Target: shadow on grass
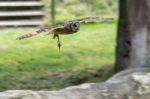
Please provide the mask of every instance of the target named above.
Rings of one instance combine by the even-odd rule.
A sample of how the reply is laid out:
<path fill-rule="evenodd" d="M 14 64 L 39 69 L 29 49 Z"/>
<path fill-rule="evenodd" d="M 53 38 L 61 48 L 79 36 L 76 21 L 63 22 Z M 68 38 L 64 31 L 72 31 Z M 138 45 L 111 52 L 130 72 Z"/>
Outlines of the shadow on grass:
<path fill-rule="evenodd" d="M 12 89 L 22 89 L 39 90 L 56 90 L 64 88 L 70 86 L 77 85 L 85 83 L 90 83 L 101 82 L 106 80 L 114 74 L 113 67 L 112 65 L 108 65 L 98 68 L 85 68 L 84 70 L 78 71 L 62 71 L 58 72 L 48 75 L 31 79 L 21 81 L 20 84 L 20 86 L 12 87 Z"/>
<path fill-rule="evenodd" d="M 25 79 L 21 78 L 11 79 L 11 78 L 6 80 L 5 83 L 6 84 L 0 84 L 0 91 L 11 90 L 18 90 L 22 89 L 35 90 L 56 90 L 64 88 L 70 86 L 77 85 L 85 83 L 89 83 L 92 82 L 92 83 L 105 81 L 106 80 L 111 76 L 114 74 L 113 67 L 112 65 L 108 65 L 104 66 L 95 68 L 85 68 L 84 70 L 72 71 L 74 70 L 69 70 L 57 72 L 51 74 L 43 75 L 39 77 L 40 76 L 33 77 L 35 78 Z"/>
<path fill-rule="evenodd" d="M 100 68 L 93 68 L 95 69 L 91 68 L 88 68 L 84 70 L 80 71 L 77 71 L 72 74 L 68 76 L 67 76 L 65 80 L 71 85 L 78 85 L 83 83 L 96 82 L 102 82 L 106 80 L 114 74 L 113 67 L 114 66 L 106 66 L 108 65 L 104 66 Z"/>

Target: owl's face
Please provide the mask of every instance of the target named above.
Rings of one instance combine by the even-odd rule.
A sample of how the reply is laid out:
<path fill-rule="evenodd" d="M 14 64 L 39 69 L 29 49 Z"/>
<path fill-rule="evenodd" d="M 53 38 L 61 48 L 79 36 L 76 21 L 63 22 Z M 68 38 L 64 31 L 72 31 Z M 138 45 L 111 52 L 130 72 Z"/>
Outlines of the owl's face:
<path fill-rule="evenodd" d="M 66 29 L 72 32 L 76 32 L 79 31 L 80 27 L 80 22 L 76 21 L 71 21 L 73 22 L 68 22 L 65 26 Z"/>

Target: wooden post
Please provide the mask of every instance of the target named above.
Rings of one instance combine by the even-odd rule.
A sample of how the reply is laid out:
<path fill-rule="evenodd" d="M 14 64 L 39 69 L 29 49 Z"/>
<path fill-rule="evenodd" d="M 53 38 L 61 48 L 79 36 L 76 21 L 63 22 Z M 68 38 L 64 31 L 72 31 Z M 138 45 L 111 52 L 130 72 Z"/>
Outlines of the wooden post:
<path fill-rule="evenodd" d="M 51 0 L 51 21 L 53 25 L 55 22 L 55 0 Z"/>

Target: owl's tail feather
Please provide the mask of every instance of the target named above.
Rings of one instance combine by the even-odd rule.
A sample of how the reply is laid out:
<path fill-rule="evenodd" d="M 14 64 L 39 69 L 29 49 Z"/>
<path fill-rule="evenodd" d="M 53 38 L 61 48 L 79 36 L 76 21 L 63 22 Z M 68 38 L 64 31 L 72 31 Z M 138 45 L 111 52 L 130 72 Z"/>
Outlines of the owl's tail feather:
<path fill-rule="evenodd" d="M 31 38 L 29 37 L 35 36 L 44 32 L 48 32 L 47 31 L 46 27 L 45 29 L 41 29 L 35 32 L 31 33 L 25 34 L 16 38 L 17 40 L 21 40 L 27 38 Z"/>
<path fill-rule="evenodd" d="M 17 40 L 26 39 L 24 38 L 29 38 L 38 34 L 39 33 L 27 33 L 29 34 L 25 34 L 16 38 Z"/>

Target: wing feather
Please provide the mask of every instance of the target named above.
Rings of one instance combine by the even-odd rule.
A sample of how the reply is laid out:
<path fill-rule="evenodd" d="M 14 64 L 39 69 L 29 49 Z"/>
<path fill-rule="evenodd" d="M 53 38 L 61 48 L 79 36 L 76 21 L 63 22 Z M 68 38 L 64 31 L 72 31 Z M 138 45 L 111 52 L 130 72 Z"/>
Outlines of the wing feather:
<path fill-rule="evenodd" d="M 43 28 L 36 31 L 32 33 L 28 33 L 20 36 L 15 39 L 19 40 L 22 40 L 23 39 L 32 37 L 42 33 L 46 33 L 48 34 L 46 35 L 51 34 L 57 29 L 62 27 L 51 27 L 49 28 Z"/>
<path fill-rule="evenodd" d="M 114 20 L 114 18 L 110 18 L 100 17 L 88 17 L 79 19 L 75 20 L 78 21 L 81 23 L 88 23 L 99 22 L 110 21 Z"/>

